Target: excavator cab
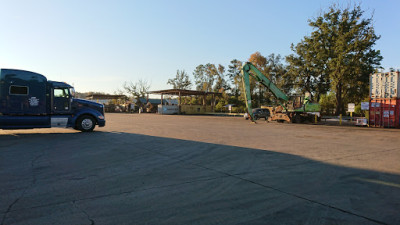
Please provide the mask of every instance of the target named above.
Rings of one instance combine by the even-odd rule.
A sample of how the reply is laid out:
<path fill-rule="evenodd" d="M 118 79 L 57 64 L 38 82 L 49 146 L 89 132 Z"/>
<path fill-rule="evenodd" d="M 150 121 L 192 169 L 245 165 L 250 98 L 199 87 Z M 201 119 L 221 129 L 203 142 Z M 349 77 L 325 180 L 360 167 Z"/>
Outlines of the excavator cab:
<path fill-rule="evenodd" d="M 302 108 L 304 105 L 309 103 L 310 102 L 310 98 L 309 97 L 305 97 L 305 95 L 292 95 L 291 97 L 290 95 L 288 102 L 286 103 L 286 107 L 288 110 L 289 111 L 294 111 L 296 109 Z"/>

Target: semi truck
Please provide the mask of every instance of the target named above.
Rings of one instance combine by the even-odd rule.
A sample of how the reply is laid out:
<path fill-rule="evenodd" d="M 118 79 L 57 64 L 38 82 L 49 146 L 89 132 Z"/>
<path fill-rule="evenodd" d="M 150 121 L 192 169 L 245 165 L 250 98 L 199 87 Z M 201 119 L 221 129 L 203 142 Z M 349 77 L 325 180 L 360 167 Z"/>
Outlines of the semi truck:
<path fill-rule="evenodd" d="M 0 129 L 29 129 L 38 128 L 67 127 L 86 132 L 92 132 L 96 125 L 100 127 L 105 126 L 104 105 L 87 100 L 74 98 L 75 92 L 72 86 L 64 82 L 50 81 L 44 75 L 37 73 L 23 70 L 9 69 L 0 69 Z"/>

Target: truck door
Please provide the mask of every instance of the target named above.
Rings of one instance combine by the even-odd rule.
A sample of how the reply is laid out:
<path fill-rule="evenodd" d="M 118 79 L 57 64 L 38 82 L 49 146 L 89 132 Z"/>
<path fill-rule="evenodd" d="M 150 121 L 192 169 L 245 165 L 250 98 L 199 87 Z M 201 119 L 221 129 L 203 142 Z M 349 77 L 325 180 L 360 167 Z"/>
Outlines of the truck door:
<path fill-rule="evenodd" d="M 52 104 L 52 111 L 55 113 L 66 113 L 70 112 L 71 108 L 71 96 L 69 92 L 69 88 L 54 88 L 53 91 L 52 95 L 53 99 Z"/>

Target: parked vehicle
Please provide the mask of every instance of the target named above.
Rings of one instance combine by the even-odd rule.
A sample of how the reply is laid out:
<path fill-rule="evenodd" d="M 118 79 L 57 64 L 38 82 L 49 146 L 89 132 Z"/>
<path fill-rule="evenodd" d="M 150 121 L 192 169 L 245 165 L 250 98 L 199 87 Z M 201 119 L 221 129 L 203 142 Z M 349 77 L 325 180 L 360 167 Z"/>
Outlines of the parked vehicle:
<path fill-rule="evenodd" d="M 263 118 L 267 121 L 271 114 L 270 115 L 270 110 L 265 108 L 254 108 L 256 109 L 252 109 L 253 117 L 254 115 L 254 120 L 259 120 L 257 119 Z M 249 115 L 247 112 L 244 117 L 247 121 L 249 119 Z"/>
<path fill-rule="evenodd" d="M 86 100 L 74 98 L 74 91 L 73 87 L 66 83 L 62 82 L 50 81 L 44 76 L 40 74 L 28 71 L 9 69 L 0 69 L 0 129 L 21 129 L 40 128 L 63 127 L 71 127 L 84 132 L 93 131 L 96 125 L 101 127 L 105 126 L 104 105 Z"/>

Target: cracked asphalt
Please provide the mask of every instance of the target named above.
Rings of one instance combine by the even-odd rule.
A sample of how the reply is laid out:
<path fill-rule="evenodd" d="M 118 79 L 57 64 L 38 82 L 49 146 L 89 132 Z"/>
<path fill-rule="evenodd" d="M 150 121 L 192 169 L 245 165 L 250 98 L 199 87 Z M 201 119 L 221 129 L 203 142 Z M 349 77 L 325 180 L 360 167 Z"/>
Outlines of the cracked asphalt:
<path fill-rule="evenodd" d="M 400 224 L 400 130 L 310 125 L 267 123 L 263 121 L 253 124 L 240 118 L 199 116 L 165 116 L 150 114 L 106 114 L 106 128 L 96 128 L 94 133 L 82 133 L 67 129 L 0 130 L 0 225 L 23 224 L 80 224 L 85 225 L 106 224 L 295 224 Z"/>

